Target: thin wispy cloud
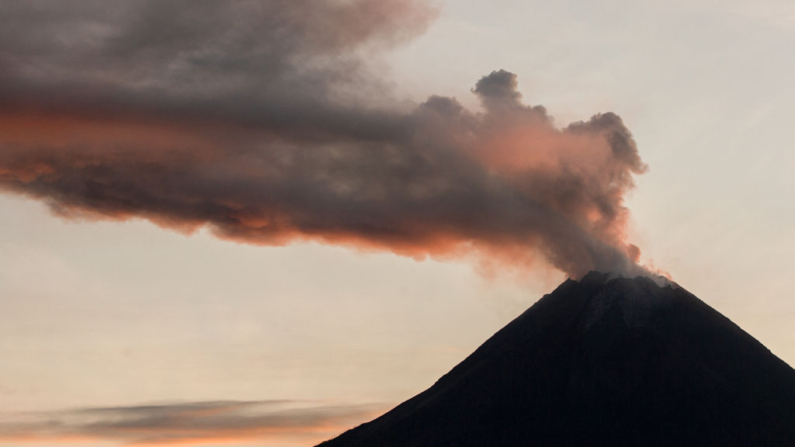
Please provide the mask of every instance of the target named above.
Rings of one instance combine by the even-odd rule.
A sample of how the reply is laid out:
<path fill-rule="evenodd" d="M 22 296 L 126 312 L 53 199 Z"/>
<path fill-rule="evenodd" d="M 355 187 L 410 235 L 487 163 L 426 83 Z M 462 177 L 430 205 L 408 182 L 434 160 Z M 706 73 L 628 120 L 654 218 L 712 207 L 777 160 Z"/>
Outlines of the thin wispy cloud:
<path fill-rule="evenodd" d="M 110 442 L 118 445 L 145 446 L 220 444 L 225 442 L 238 443 L 278 443 L 282 445 L 305 445 L 331 437 L 381 413 L 385 408 L 375 405 L 338 406 L 296 401 L 216 401 L 136 406 L 74 409 L 64 411 L 0 415 L 0 443 L 13 442 Z"/>

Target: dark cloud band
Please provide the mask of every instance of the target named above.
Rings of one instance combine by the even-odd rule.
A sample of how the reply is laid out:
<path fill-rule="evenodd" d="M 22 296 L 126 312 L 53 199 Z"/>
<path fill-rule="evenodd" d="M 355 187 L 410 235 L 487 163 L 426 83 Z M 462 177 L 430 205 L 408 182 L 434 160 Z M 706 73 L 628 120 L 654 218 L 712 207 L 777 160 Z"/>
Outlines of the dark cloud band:
<path fill-rule="evenodd" d="M 119 441 L 129 445 L 199 444 L 232 441 L 293 440 L 305 443 L 323 440 L 378 414 L 383 408 L 372 405 L 344 406 L 326 406 L 308 402 L 280 401 L 216 401 L 124 407 L 90 408 L 56 412 L 19 414 L 0 417 L 0 442 L 27 441 L 58 442 L 79 439 L 90 441 Z"/>

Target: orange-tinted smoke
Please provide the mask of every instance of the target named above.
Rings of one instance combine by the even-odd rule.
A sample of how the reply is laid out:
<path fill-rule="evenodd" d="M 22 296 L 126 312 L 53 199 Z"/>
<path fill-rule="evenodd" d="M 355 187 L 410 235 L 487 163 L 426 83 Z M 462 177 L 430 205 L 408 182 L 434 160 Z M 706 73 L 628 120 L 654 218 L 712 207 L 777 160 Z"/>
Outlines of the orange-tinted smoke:
<path fill-rule="evenodd" d="M 472 90 L 484 106 L 482 114 L 468 111 L 452 98 L 434 96 L 410 108 L 384 91 L 384 83 L 365 67 L 373 52 L 424 29 L 434 10 L 421 3 L 409 0 L 329 2 L 202 2 L 198 6 L 137 0 L 119 11 L 103 12 L 102 8 L 27 12 L 25 5 L 5 32 L 8 44 L 0 50 L 0 61 L 13 60 L 16 65 L 0 74 L 0 189 L 46 202 L 60 217 L 121 220 L 139 217 L 186 233 L 207 226 L 220 238 L 261 245 L 280 245 L 310 240 L 371 250 L 385 250 L 419 259 L 474 257 L 491 264 L 523 268 L 541 259 L 576 278 L 591 270 L 638 274 L 639 249 L 625 240 L 628 213 L 623 198 L 633 186 L 633 177 L 646 171 L 631 134 L 618 116 L 609 112 L 559 129 L 542 107 L 523 105 L 514 74 L 501 69 L 481 78 Z M 40 37 L 30 41 L 16 22 L 39 21 Z M 70 29 L 92 45 L 74 46 L 62 34 Z M 106 25 L 102 34 L 79 26 L 87 21 Z M 290 18 L 279 26 L 262 25 L 275 17 Z"/>

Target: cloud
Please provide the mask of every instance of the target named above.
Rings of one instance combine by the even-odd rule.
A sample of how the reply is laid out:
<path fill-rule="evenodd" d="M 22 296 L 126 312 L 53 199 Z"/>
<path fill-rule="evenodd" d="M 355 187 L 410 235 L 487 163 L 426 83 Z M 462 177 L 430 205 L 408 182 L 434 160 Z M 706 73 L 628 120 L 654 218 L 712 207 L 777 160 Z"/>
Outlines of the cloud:
<path fill-rule="evenodd" d="M 65 442 L 69 440 L 81 440 L 85 442 L 112 442 L 135 446 L 196 445 L 226 442 L 260 442 L 265 441 L 306 444 L 328 438 L 379 414 L 384 409 L 373 405 L 345 406 L 325 406 L 306 402 L 286 401 L 215 401 L 157 405 L 77 409 L 65 411 L 8 415 L 0 420 L 0 442 Z"/>
<path fill-rule="evenodd" d="M 187 233 L 206 226 L 218 237 L 251 244 L 278 245 L 311 240 L 422 258 L 473 257 L 486 264 L 523 269 L 542 259 L 576 278 L 593 269 L 638 274 L 639 249 L 624 239 L 628 216 L 623 197 L 633 186 L 633 177 L 646 171 L 631 134 L 618 116 L 610 112 L 559 129 L 543 107 L 523 105 L 516 75 L 500 69 L 480 79 L 472 91 L 485 107 L 481 113 L 466 110 L 453 98 L 434 96 L 418 105 L 396 98 L 370 62 L 381 52 L 425 31 L 437 11 L 421 1 L 401 0 L 109 2 L 41 0 L 0 5 L 0 189 L 45 201 L 58 216 L 88 219 L 144 219 Z"/>

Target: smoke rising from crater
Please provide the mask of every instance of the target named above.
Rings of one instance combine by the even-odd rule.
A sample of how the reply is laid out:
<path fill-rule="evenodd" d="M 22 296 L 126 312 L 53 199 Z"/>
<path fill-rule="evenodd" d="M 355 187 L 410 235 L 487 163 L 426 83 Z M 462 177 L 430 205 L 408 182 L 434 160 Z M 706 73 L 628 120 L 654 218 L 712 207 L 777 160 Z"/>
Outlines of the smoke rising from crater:
<path fill-rule="evenodd" d="M 216 236 L 250 244 L 279 245 L 309 240 L 391 252 L 412 257 L 475 257 L 483 261 L 521 267 L 542 259 L 576 278 L 591 270 L 641 273 L 638 248 L 624 240 L 628 216 L 623 197 L 633 186 L 633 177 L 646 171 L 630 132 L 617 114 L 603 113 L 559 129 L 543 107 L 524 104 L 514 74 L 500 69 L 481 78 L 472 90 L 483 106 L 483 112 L 468 111 L 453 98 L 434 96 L 414 106 L 394 96 L 369 63 L 379 53 L 425 31 L 437 13 L 433 7 L 415 0 L 284 1 L 36 1 L 3 4 L 0 11 L 0 189 L 45 201 L 55 213 L 68 218 L 111 219 L 145 218 L 161 226 L 189 232 L 207 226 Z"/>

